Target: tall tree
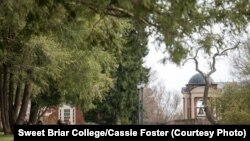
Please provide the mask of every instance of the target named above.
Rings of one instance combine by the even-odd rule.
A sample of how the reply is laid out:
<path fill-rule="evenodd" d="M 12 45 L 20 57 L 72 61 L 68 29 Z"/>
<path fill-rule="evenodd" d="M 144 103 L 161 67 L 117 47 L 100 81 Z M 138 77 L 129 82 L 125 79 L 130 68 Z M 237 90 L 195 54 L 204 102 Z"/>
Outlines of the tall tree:
<path fill-rule="evenodd" d="M 244 30 L 249 20 L 249 4 L 248 0 L 231 1 L 225 0 L 200 1 L 192 0 L 183 1 L 169 0 L 123 0 L 125 1 L 113 0 L 101 1 L 93 0 L 77 1 L 79 0 L 65 1 L 57 0 L 53 1 L 33 0 L 20 1 L 10 0 L 2 0 L 0 3 L 0 60 L 0 96 L 1 118 L 5 134 L 10 133 L 13 123 L 8 123 L 15 120 L 9 118 L 17 118 L 16 123 L 20 124 L 23 122 L 29 99 L 34 94 L 40 93 L 46 89 L 50 82 L 48 79 L 62 80 L 65 73 L 69 81 L 60 83 L 62 94 L 69 93 L 69 88 L 77 86 L 73 91 L 72 95 L 67 95 L 76 100 L 77 100 L 75 95 L 79 95 L 80 103 L 91 107 L 95 98 L 101 97 L 101 93 L 111 87 L 110 71 L 105 68 L 115 68 L 119 50 L 119 46 L 122 36 L 118 34 L 116 26 L 119 20 L 130 20 L 121 23 L 126 23 L 131 22 L 142 38 L 146 38 L 149 34 L 157 35 L 157 39 L 166 44 L 166 49 L 170 54 L 170 60 L 179 63 L 193 47 L 186 46 L 188 42 L 187 39 L 198 32 L 206 30 L 208 26 L 216 24 L 224 24 L 229 31 L 236 34 Z M 21 104 L 21 111 L 17 114 L 15 113 L 19 104 Z M 72 70 L 77 70 L 77 73 L 66 73 L 66 70 Z M 105 18 L 110 18 L 107 23 L 101 21 Z M 86 79 L 87 84 L 81 79 L 80 74 Z M 147 26 L 148 34 L 143 34 Z M 112 34 L 115 36 L 103 36 Z M 109 25 L 114 25 L 112 29 Z M 114 41 L 112 37 L 117 37 Z M 80 65 L 78 70 L 76 65 Z"/>
<path fill-rule="evenodd" d="M 228 19 L 223 16 L 213 22 L 207 26 L 205 26 L 200 29 L 196 33 L 189 36 L 186 41 L 183 41 L 189 49 L 189 53 L 187 54 L 189 58 L 184 61 L 184 65 L 187 60 L 193 60 L 195 64 L 195 70 L 201 74 L 205 81 L 204 96 L 203 94 L 204 107 L 206 114 L 208 120 L 213 124 L 218 124 L 218 119 L 214 115 L 208 101 L 208 93 L 211 82 L 209 82 L 210 76 L 216 71 L 216 67 L 217 59 L 222 56 L 226 56 L 230 51 L 235 49 L 239 47 L 242 42 L 242 38 L 245 32 L 247 24 L 246 21 L 242 20 L 242 22 L 235 22 L 235 18 L 233 13 L 230 13 L 230 18 Z M 239 8 L 245 2 L 240 0 L 240 3 L 230 3 L 227 8 L 226 3 L 218 3 L 218 1 L 215 1 L 210 4 L 214 4 L 215 7 L 223 7 L 223 11 L 220 12 L 228 12 L 228 10 L 233 9 Z M 201 70 L 200 65 L 199 57 L 204 58 L 207 62 L 207 70 Z M 248 20 L 249 17 L 247 15 L 243 15 L 244 19 Z M 227 19 L 227 22 L 221 20 L 220 18 L 224 20 Z M 216 10 L 212 11 L 216 13 Z"/>
<path fill-rule="evenodd" d="M 49 11 L 40 11 L 42 6 L 38 8 L 40 4 L 36 1 L 1 1 L 0 5 L 1 29 L 0 28 L 1 36 L 0 44 L 1 48 L 1 64 L 0 62 L 1 70 L 1 106 L 1 114 L 4 132 L 7 134 L 11 133 L 14 124 L 21 124 L 25 117 L 27 110 L 29 100 L 33 91 L 36 86 L 41 84 L 45 85 L 46 79 L 49 76 L 58 76 L 63 65 L 63 58 L 68 58 L 64 49 L 59 48 L 61 45 L 55 42 L 54 38 L 48 34 L 45 35 L 44 29 L 45 24 L 40 21 L 49 19 L 48 14 L 44 14 Z"/>
<path fill-rule="evenodd" d="M 172 0 L 168 1 L 161 0 L 163 1 L 129 1 L 120 2 L 116 1 L 106 2 L 107 6 L 103 8 L 104 13 L 114 16 L 126 18 L 127 17 L 131 17 L 137 21 L 141 22 L 148 25 L 148 30 L 150 34 L 155 34 L 158 41 L 165 43 L 166 47 L 165 49 L 169 52 L 169 56 L 162 60 L 170 60 L 178 64 L 185 58 L 190 56 L 195 62 L 197 71 L 204 77 L 206 84 L 204 92 L 204 100 L 207 116 L 210 122 L 214 124 L 217 123 L 209 109 L 207 104 L 209 84 L 209 77 L 215 70 L 215 64 L 217 56 L 225 55 L 228 51 L 237 47 L 239 42 L 230 43 L 230 41 L 226 41 L 227 37 L 225 36 L 230 36 L 229 40 L 238 37 L 243 32 L 245 32 L 249 19 L 249 2 L 246 0 L 235 1 L 221 0 L 203 1 L 189 0 L 184 2 Z M 211 70 L 207 73 L 203 72 L 198 66 L 197 55 L 201 49 L 205 55 L 212 58 L 211 65 Z M 94 10 L 93 4 L 89 8 Z M 219 33 L 215 30 L 219 28 Z M 124 6 L 121 5 L 123 2 Z"/>
<path fill-rule="evenodd" d="M 146 39 L 142 40 L 139 36 L 141 35 L 135 30 L 128 30 L 123 34 L 123 38 L 127 39 L 127 43 L 124 46 L 121 51 L 121 55 L 118 59 L 117 69 L 113 73 L 113 75 L 116 79 L 114 86 L 110 91 L 105 94 L 104 100 L 100 101 L 97 101 L 97 107 L 94 109 L 86 113 L 86 120 L 93 121 L 98 123 L 107 124 L 129 124 L 137 122 L 137 118 L 138 106 L 138 98 L 139 94 L 138 92 L 137 85 L 142 81 L 147 84 L 148 78 L 148 70 L 142 66 L 143 62 L 143 58 L 147 53 L 146 43 Z"/>
<path fill-rule="evenodd" d="M 107 67 L 113 63 L 107 62 L 112 59 L 108 52 L 104 51 L 102 47 L 108 47 L 108 44 L 100 44 L 105 38 L 98 39 L 98 32 L 93 40 L 89 41 L 88 38 L 84 38 L 84 34 L 91 38 L 92 31 L 90 27 L 90 22 L 97 21 L 98 18 L 95 16 L 86 20 L 81 18 L 76 18 L 77 9 L 72 13 L 72 5 L 58 1 L 28 1 L 2 1 L 0 4 L 1 25 L 0 56 L 1 60 L 0 65 L 1 70 L 0 93 L 0 97 L 1 117 L 5 134 L 10 134 L 14 124 L 22 124 L 25 118 L 28 109 L 27 109 L 31 96 L 34 104 L 36 98 L 45 93 L 48 92 L 51 82 L 57 82 L 61 95 L 77 94 L 80 102 L 87 101 L 91 104 L 89 99 L 101 97 L 100 93 L 111 86 L 111 81 L 107 73 L 103 73 L 102 65 L 106 64 Z M 81 29 L 82 33 L 78 31 L 80 25 L 88 30 Z M 62 44 L 63 40 L 67 40 L 68 44 Z M 75 89 L 70 89 L 75 86 Z"/>
<path fill-rule="evenodd" d="M 209 105 L 209 100 L 208 102 L 209 96 L 209 89 L 211 84 L 210 80 L 210 76 L 216 71 L 216 65 L 217 59 L 218 57 L 227 55 L 228 52 L 235 49 L 239 47 L 240 42 L 235 42 L 231 40 L 232 41 L 230 44 L 224 45 L 226 44 L 221 42 L 223 42 L 222 38 L 218 38 L 214 37 L 216 39 L 210 39 L 213 41 L 210 41 L 213 43 L 208 43 L 209 44 L 208 47 L 210 48 L 214 48 L 215 50 L 215 52 L 210 51 L 210 49 L 208 50 L 205 48 L 204 47 L 207 43 L 207 42 L 211 42 L 205 38 L 204 42 L 201 43 L 202 47 L 198 48 L 196 51 L 194 56 L 186 60 L 184 63 L 190 59 L 194 61 L 195 65 L 195 70 L 199 73 L 200 73 L 203 78 L 205 82 L 204 92 L 203 93 L 204 111 L 205 109 L 207 119 L 213 124 L 218 124 L 218 119 L 213 115 L 215 115 L 212 111 L 211 107 Z M 199 57 L 198 56 L 200 50 L 204 50 L 204 54 L 203 55 L 207 53 L 209 58 L 210 55 L 211 57 L 208 63 L 209 64 L 209 68 L 207 72 L 206 71 L 201 69 L 200 67 L 200 63 L 198 60 Z M 221 43 L 217 43 L 216 40 L 220 40 Z M 230 46 L 232 47 L 227 47 Z"/>
<path fill-rule="evenodd" d="M 231 58 L 234 76 L 234 78 L 238 79 L 238 82 L 231 83 L 227 83 L 224 87 L 221 96 L 217 101 L 217 107 L 219 110 L 221 118 L 220 122 L 224 124 L 249 124 L 250 122 L 250 107 L 250 88 L 249 77 L 250 71 L 249 67 L 250 55 L 250 46 L 249 37 L 244 43 L 243 45 L 233 57 Z"/>

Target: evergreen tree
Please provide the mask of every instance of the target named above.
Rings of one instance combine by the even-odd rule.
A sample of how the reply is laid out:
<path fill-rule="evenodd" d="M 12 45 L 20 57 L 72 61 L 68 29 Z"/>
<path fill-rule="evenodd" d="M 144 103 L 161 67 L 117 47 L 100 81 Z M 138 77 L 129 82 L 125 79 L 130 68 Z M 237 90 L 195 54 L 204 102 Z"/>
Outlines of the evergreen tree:
<path fill-rule="evenodd" d="M 100 101 L 96 101 L 97 106 L 96 108 L 85 113 L 85 117 L 87 121 L 92 121 L 103 124 L 133 124 L 137 122 L 138 108 L 138 100 L 139 92 L 136 86 L 143 81 L 147 84 L 149 74 L 149 70 L 143 67 L 143 59 L 147 54 L 147 46 L 146 48 L 147 41 L 144 37 L 144 39 L 140 38 L 140 34 L 135 30 L 131 30 L 126 32 L 123 36 L 127 41 L 127 42 L 122 49 L 122 53 L 118 60 L 117 69 L 112 73 L 116 80 L 114 86 L 110 91 L 105 94 L 104 100 Z"/>

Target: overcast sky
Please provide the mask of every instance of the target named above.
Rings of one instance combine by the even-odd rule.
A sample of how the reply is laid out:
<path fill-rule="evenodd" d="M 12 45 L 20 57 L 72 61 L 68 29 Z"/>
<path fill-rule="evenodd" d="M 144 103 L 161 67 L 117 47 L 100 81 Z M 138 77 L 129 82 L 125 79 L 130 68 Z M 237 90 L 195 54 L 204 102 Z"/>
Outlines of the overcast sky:
<path fill-rule="evenodd" d="M 145 65 L 146 67 L 150 67 L 152 72 L 155 72 L 154 79 L 154 80 L 150 82 L 151 87 L 153 85 L 160 86 L 160 85 L 164 86 L 167 90 L 172 91 L 177 91 L 181 92 L 181 88 L 185 86 L 193 75 L 196 74 L 194 62 L 190 60 L 183 66 L 179 67 L 175 64 L 171 63 L 168 60 L 166 64 L 162 64 L 160 60 L 164 57 L 164 55 L 161 50 L 157 49 L 157 45 L 156 45 L 151 41 L 149 41 L 149 45 L 148 46 L 149 50 L 149 54 L 145 57 Z M 232 75 L 231 74 L 231 70 L 229 64 L 230 64 L 229 57 L 222 57 L 224 58 L 219 58 L 216 67 L 217 71 L 212 75 L 213 80 L 216 82 L 221 82 L 232 81 L 233 79 Z M 206 67 L 207 66 L 201 65 L 201 68 L 205 69 Z M 202 63 L 205 64 L 204 60 Z"/>

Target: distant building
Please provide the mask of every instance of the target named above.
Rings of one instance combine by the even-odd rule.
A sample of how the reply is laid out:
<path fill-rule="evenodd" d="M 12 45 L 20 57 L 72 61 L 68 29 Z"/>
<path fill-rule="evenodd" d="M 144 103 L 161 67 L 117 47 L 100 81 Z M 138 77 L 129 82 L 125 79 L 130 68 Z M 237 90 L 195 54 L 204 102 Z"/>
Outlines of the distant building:
<path fill-rule="evenodd" d="M 188 82 L 188 84 L 186 84 L 186 87 L 182 88 L 183 100 L 183 119 L 194 120 L 192 119 L 203 120 L 207 120 L 205 111 L 204 110 L 203 97 L 205 85 L 205 81 L 201 74 L 197 73 L 198 74 L 193 75 Z M 210 100 L 213 97 L 217 97 L 218 95 L 218 90 L 216 82 L 215 84 L 212 78 L 210 78 L 210 85 L 209 94 L 208 96 Z"/>
<path fill-rule="evenodd" d="M 46 109 L 46 112 L 44 108 L 42 111 L 44 110 L 45 112 L 41 112 L 42 113 L 42 117 L 40 117 L 40 119 L 43 123 L 44 124 L 57 124 L 57 121 L 60 120 L 63 122 L 73 124 L 85 124 L 85 120 L 84 119 L 83 114 L 80 107 L 68 105 L 69 104 L 61 104 L 58 106 L 56 106 Z M 27 109 L 27 111 L 25 117 L 25 121 L 28 121 L 30 116 L 30 114 L 31 102 L 29 102 Z M 0 126 L 1 128 L 1 124 Z M 20 111 L 20 108 L 19 109 Z"/>
<path fill-rule="evenodd" d="M 48 109 L 44 115 L 43 115 L 42 119 L 45 125 L 46 124 L 56 124 L 59 119 L 63 122 L 69 122 L 71 124 L 84 124 L 85 122 L 83 116 L 83 114 L 80 108 L 80 107 L 71 106 L 66 104 L 61 104 L 60 106 Z"/>

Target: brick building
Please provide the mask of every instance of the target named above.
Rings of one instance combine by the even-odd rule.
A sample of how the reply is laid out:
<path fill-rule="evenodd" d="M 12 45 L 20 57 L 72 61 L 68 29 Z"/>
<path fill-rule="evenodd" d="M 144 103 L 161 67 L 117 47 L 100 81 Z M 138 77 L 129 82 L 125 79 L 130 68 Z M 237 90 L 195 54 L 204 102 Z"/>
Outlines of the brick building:
<path fill-rule="evenodd" d="M 82 111 L 81 111 L 80 107 L 71 106 L 66 104 L 63 104 L 58 107 L 56 107 L 48 109 L 42 118 L 44 124 L 56 124 L 59 119 L 60 119 L 64 122 L 70 121 L 69 122 L 72 124 L 83 124 L 85 123 Z"/>

